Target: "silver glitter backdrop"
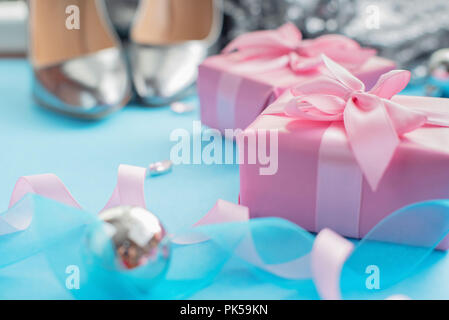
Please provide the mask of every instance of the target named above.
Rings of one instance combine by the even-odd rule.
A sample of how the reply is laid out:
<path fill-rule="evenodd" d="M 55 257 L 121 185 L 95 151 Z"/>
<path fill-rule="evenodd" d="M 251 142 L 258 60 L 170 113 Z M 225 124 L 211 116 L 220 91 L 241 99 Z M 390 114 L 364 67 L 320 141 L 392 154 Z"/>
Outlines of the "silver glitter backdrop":
<path fill-rule="evenodd" d="M 223 44 L 241 33 L 253 30 L 274 28 L 287 21 L 292 21 L 298 26 L 306 37 L 314 37 L 327 33 L 342 33 L 358 41 L 364 45 L 373 47 L 379 50 L 380 55 L 393 59 L 402 67 L 411 67 L 428 58 L 429 54 L 440 48 L 449 47 L 449 0 L 297 0 L 224 0 L 225 22 L 225 28 L 223 36 Z"/>

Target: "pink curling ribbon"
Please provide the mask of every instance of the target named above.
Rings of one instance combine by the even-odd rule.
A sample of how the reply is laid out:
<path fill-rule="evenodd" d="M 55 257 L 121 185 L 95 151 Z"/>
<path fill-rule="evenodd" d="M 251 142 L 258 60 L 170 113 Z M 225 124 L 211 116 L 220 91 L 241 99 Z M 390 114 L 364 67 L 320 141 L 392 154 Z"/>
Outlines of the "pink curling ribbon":
<path fill-rule="evenodd" d="M 370 91 L 366 92 L 364 84 L 346 69 L 323 54 L 322 60 L 333 77 L 322 76 L 297 86 L 290 91 L 295 97 L 283 106 L 285 114 L 293 118 L 307 119 L 313 121 L 336 122 L 343 122 L 349 144 L 357 163 L 372 189 L 376 190 L 382 177 L 387 169 L 399 144 L 402 135 L 427 124 L 449 127 L 449 114 L 439 114 L 427 112 L 423 109 L 414 110 L 389 100 L 395 95 L 404 89 L 410 80 L 410 72 L 402 70 L 393 70 L 381 76 L 376 84 Z"/>
<path fill-rule="evenodd" d="M 55 174 L 42 174 L 40 175 L 26 176 L 19 178 L 13 190 L 9 205 L 10 209 L 28 193 L 35 194 L 51 199 L 76 208 L 82 208 L 71 194 L 60 179 Z M 146 169 L 138 167 L 125 165 L 120 165 L 118 172 L 117 184 L 109 200 L 103 210 L 117 206 L 124 205 L 145 207 L 144 183 L 146 175 Z M 25 212 L 18 214 L 13 214 L 0 217 L 0 235 L 16 232 L 27 229 L 32 219 L 31 212 Z"/>
<path fill-rule="evenodd" d="M 266 71 L 287 66 L 294 72 L 305 72 L 317 69 L 322 63 L 321 54 L 325 54 L 350 69 L 354 69 L 359 67 L 365 63 L 368 59 L 376 54 L 376 50 L 363 48 L 355 41 L 341 35 L 332 34 L 322 36 L 312 40 L 304 40 L 301 33 L 294 24 L 288 23 L 275 30 L 258 31 L 244 34 L 238 37 L 227 45 L 222 53 L 232 53 L 237 58 L 243 62 L 248 62 L 253 61 L 257 64 L 250 64 L 252 69 Z"/>

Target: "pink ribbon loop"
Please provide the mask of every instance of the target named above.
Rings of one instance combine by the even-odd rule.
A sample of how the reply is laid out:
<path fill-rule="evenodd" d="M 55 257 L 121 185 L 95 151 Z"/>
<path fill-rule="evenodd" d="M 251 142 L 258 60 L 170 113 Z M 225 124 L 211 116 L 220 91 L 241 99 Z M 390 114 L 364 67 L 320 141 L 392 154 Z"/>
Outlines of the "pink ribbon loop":
<path fill-rule="evenodd" d="M 331 73 L 330 77 L 322 76 L 302 84 L 292 89 L 293 99 L 282 106 L 285 114 L 293 118 L 300 118 L 315 121 L 343 121 L 347 137 L 353 154 L 360 168 L 372 189 L 376 190 L 396 151 L 402 135 L 429 124 L 449 127 L 449 112 L 445 114 L 428 113 L 424 110 L 414 110 L 389 100 L 406 87 L 410 79 L 410 72 L 403 70 L 395 70 L 382 75 L 372 90 L 366 92 L 364 84 L 348 70 L 325 55 L 321 55 L 321 59 Z"/>
<path fill-rule="evenodd" d="M 81 205 L 77 202 L 63 183 L 55 174 L 42 174 L 41 175 L 25 176 L 18 179 L 12 193 L 10 200 L 9 208 L 11 208 L 28 193 L 36 194 L 62 203 L 74 207 L 82 209 Z M 118 172 L 117 183 L 115 188 L 111 196 L 103 210 L 116 206 L 125 205 L 145 207 L 144 185 L 146 174 L 146 169 L 144 168 L 126 165 L 120 165 Z M 20 218 L 29 221 L 31 221 L 31 212 Z M 21 223 L 25 228 L 16 228 L 18 231 L 26 229 L 29 223 Z"/>
<path fill-rule="evenodd" d="M 358 68 L 362 65 L 370 58 L 376 54 L 376 50 L 363 48 L 355 41 L 341 35 L 327 35 L 319 37 L 313 40 L 304 40 L 301 33 L 294 24 L 288 23 L 275 30 L 258 31 L 244 34 L 231 41 L 222 52 L 228 54 L 233 53 L 236 57 L 242 61 L 259 60 L 265 61 L 270 60 L 276 60 L 276 64 L 270 64 L 269 67 L 280 65 L 287 66 L 294 72 L 306 72 L 317 69 L 322 63 L 321 54 L 324 54 L 340 63 L 350 70 Z M 257 64 L 259 68 L 265 70 L 268 66 L 264 64 Z"/>
<path fill-rule="evenodd" d="M 39 174 L 41 175 L 26 176 L 20 177 L 16 183 L 11 196 L 9 206 L 10 210 L 6 216 L 0 217 L 0 236 L 6 234 L 26 230 L 29 226 L 33 217 L 32 209 L 17 213 L 14 209 L 16 204 L 26 195 L 30 193 L 42 196 L 64 204 L 70 206 L 81 209 L 81 205 L 76 201 L 62 181 L 55 174 Z M 103 210 L 116 206 L 125 205 L 145 207 L 144 185 L 146 174 L 146 168 L 124 165 L 120 165 L 118 172 L 117 184 L 108 202 Z"/>

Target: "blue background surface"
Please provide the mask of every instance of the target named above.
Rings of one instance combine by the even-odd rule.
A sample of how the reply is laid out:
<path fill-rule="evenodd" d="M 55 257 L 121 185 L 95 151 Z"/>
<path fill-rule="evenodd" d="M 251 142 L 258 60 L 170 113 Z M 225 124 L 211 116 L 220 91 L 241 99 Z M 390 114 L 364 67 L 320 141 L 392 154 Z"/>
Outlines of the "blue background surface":
<path fill-rule="evenodd" d="M 176 142 L 170 141 L 170 134 L 174 129 L 184 128 L 192 132 L 192 121 L 199 119 L 198 101 L 193 97 L 187 101 L 198 106 L 193 113 L 176 114 L 167 107 L 149 109 L 133 104 L 104 120 L 97 122 L 86 122 L 61 116 L 40 108 L 33 102 L 30 92 L 31 74 L 29 66 L 24 59 L 2 59 L 0 63 L 0 212 L 6 210 L 15 182 L 20 176 L 44 173 L 54 173 L 62 179 L 74 196 L 87 211 L 96 212 L 101 209 L 109 197 L 114 187 L 119 163 L 146 167 L 149 163 L 169 158 L 171 149 Z M 237 203 L 239 188 L 239 174 L 237 165 L 204 165 L 176 165 L 172 173 L 147 180 L 146 191 L 149 209 L 159 215 L 171 232 L 194 223 L 213 207 L 218 198 Z M 237 268 L 226 268 L 211 286 L 197 293 L 193 298 L 205 299 L 317 299 L 314 290 L 303 292 L 280 288 L 253 274 L 246 272 L 236 264 Z M 414 274 L 393 288 L 380 293 L 379 297 L 400 293 L 415 298 L 427 298 L 442 299 L 449 298 L 449 256 L 440 252 L 434 252 Z M 420 92 L 414 88 L 412 94 Z M 49 293 L 53 297 L 63 297 Z"/>

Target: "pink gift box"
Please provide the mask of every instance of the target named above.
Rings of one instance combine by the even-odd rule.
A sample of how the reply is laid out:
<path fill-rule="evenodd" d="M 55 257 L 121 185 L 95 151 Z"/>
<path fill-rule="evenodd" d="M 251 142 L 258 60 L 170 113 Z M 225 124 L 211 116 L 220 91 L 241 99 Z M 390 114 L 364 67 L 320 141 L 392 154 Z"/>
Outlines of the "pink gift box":
<path fill-rule="evenodd" d="M 271 103 L 275 100 L 287 89 L 294 85 L 326 73 L 326 69 L 321 66 L 317 66 L 308 70 L 299 71 L 292 71 L 291 64 L 281 65 L 277 68 L 265 67 L 265 65 L 272 64 L 278 58 L 268 59 L 260 61 L 256 60 L 244 61 L 236 59 L 234 55 L 225 53 L 207 58 L 200 66 L 197 84 L 201 108 L 201 120 L 203 124 L 221 131 L 225 129 L 244 129 Z M 348 51 L 347 55 L 355 57 L 359 54 L 366 56 L 366 61 L 350 70 L 364 82 L 367 88 L 372 87 L 381 74 L 394 69 L 396 63 L 386 59 L 374 56 L 369 57 L 369 49 L 355 48 Z M 300 38 L 299 32 L 293 26 L 289 25 L 280 28 L 290 28 L 289 32 L 299 33 L 296 37 Z M 336 35 L 340 42 L 342 37 L 352 45 L 357 45 L 352 40 Z M 326 49 L 318 49 L 313 53 L 318 55 Z M 261 69 L 253 65 L 258 62 Z M 309 40 L 302 40 L 307 44 Z M 341 58 L 347 60 L 346 56 Z"/>
<path fill-rule="evenodd" d="M 243 133 L 238 139 L 240 154 L 243 159 L 240 168 L 240 203 L 249 208 L 252 218 L 275 216 L 287 219 L 312 232 L 318 232 L 327 226 L 342 235 L 355 238 L 362 238 L 379 222 L 393 212 L 407 205 L 433 199 L 449 199 L 449 130 L 448 126 L 449 112 L 449 99 L 404 96 L 396 95 L 390 100 L 413 110 L 429 112 L 436 115 L 445 115 L 445 124 L 441 126 L 427 124 L 402 135 L 389 164 L 375 188 L 369 182 L 363 174 L 353 170 L 358 168 L 342 122 L 334 121 L 311 121 L 307 119 L 292 118 L 284 113 L 278 107 L 292 101 L 293 94 L 289 89 L 262 113 Z M 272 175 L 262 175 L 260 169 L 268 166 L 256 159 L 255 163 L 248 163 L 249 153 L 258 147 L 262 135 L 267 141 L 267 150 L 271 150 L 272 138 L 269 134 L 273 130 L 277 132 L 278 159 L 276 173 Z M 448 250 L 449 241 L 446 237 L 440 244 L 438 248 Z M 251 140 L 258 142 L 249 146 Z M 325 143 L 326 153 L 323 153 Z"/>

